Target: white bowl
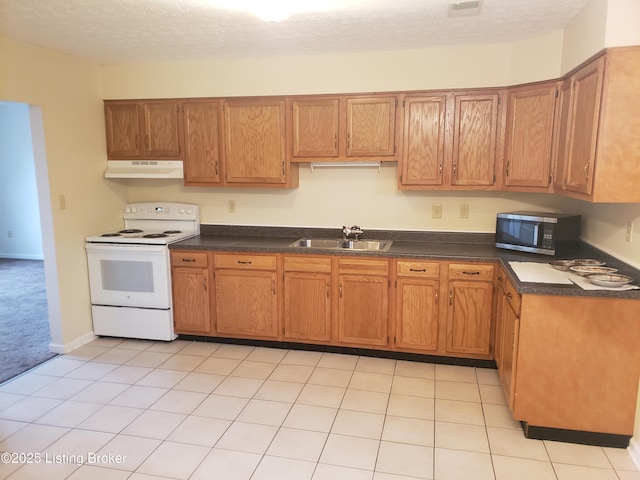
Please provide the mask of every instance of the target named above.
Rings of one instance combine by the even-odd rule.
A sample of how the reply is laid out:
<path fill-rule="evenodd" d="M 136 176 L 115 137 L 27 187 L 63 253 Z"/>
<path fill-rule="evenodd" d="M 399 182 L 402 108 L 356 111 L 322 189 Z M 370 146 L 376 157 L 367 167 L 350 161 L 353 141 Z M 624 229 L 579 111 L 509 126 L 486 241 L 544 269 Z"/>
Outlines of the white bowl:
<path fill-rule="evenodd" d="M 587 276 L 588 280 L 597 285 L 607 287 L 614 288 L 623 286 L 633 282 L 633 278 L 625 275 L 619 274 L 594 274 Z"/>
<path fill-rule="evenodd" d="M 617 269 L 611 267 L 593 266 L 573 266 L 569 268 L 572 272 L 582 276 L 586 276 L 594 274 L 611 274 L 617 272 Z"/>
<path fill-rule="evenodd" d="M 603 266 L 607 263 L 606 262 L 593 259 L 574 259 L 573 261 L 575 265 L 580 266 Z"/>

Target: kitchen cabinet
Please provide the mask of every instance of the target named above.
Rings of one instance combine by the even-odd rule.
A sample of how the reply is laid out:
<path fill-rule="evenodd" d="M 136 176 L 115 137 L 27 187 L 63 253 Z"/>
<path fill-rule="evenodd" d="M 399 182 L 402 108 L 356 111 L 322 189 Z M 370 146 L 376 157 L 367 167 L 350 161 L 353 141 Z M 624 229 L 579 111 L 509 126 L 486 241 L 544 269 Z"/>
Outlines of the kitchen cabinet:
<path fill-rule="evenodd" d="M 107 157 L 114 160 L 123 159 L 131 160 L 140 159 L 179 159 L 182 153 L 181 148 L 182 139 L 181 124 L 181 119 L 179 115 L 179 102 L 170 100 L 155 100 L 151 101 L 105 101 L 105 121 L 107 145 Z"/>
<path fill-rule="evenodd" d="M 640 171 L 637 167 L 640 162 L 640 117 L 636 114 L 640 109 L 640 99 L 637 94 L 637 79 L 640 74 L 640 46 L 609 49 L 569 74 L 564 83 L 561 96 L 562 110 L 558 129 L 557 148 L 556 186 L 555 192 L 587 201 L 633 203 L 640 202 Z"/>
<path fill-rule="evenodd" d="M 222 180 L 222 162 L 220 141 L 222 137 L 221 132 L 221 101 L 185 101 L 183 105 L 184 147 L 184 160 L 183 165 L 185 186 L 203 186 L 220 185 Z"/>
<path fill-rule="evenodd" d="M 287 99 L 287 113 L 290 119 L 289 150 L 292 162 L 353 161 L 397 161 L 396 141 L 399 127 L 397 103 L 397 95 L 364 95 L 362 96 L 341 96 L 327 97 L 323 96 L 293 97 Z"/>
<path fill-rule="evenodd" d="M 213 283 L 211 276 L 209 257 L 206 252 L 199 252 L 171 250 L 173 312 L 175 332 L 181 334 L 211 334 L 213 325 L 210 287 Z"/>
<path fill-rule="evenodd" d="M 497 286 L 495 340 L 494 357 L 507 402 L 513 412 L 515 405 L 515 392 L 514 388 L 517 369 L 517 356 L 520 319 L 520 296 L 514 287 L 509 281 L 503 270 L 498 273 Z"/>
<path fill-rule="evenodd" d="M 446 352 L 467 355 L 487 356 L 491 354 L 491 332 L 493 313 L 493 290 L 494 266 L 487 264 L 459 264 L 453 263 L 448 265 L 447 288 L 447 313 Z"/>
<path fill-rule="evenodd" d="M 332 274 L 331 257 L 288 256 L 284 256 L 284 315 L 283 336 L 285 340 L 316 343 L 327 343 L 331 341 L 331 324 L 332 320 L 331 301 Z"/>
<path fill-rule="evenodd" d="M 407 96 L 403 101 L 404 113 L 403 144 L 400 170 L 401 174 L 401 184 L 407 186 L 441 186 L 444 182 L 445 154 L 444 146 L 445 132 L 446 94 L 441 95 Z"/>
<path fill-rule="evenodd" d="M 496 178 L 495 169 L 498 135 L 498 116 L 499 94 L 493 90 L 488 92 L 456 93 L 453 98 L 454 106 L 451 185 L 469 187 L 490 187 L 494 185 Z"/>
<path fill-rule="evenodd" d="M 640 370 L 640 350 L 636 341 L 640 336 L 640 301 L 633 299 L 594 297 L 571 297 L 523 294 L 521 299 L 520 320 L 517 343 L 517 374 L 514 379 L 515 401 L 512 412 L 514 419 L 525 422 L 525 432 L 529 433 L 536 427 L 542 427 L 620 435 L 630 438 L 633 434 Z"/>
<path fill-rule="evenodd" d="M 423 353 L 433 353 L 438 351 L 439 318 L 440 264 L 436 262 L 397 260 L 396 265 L 396 273 L 395 322 L 395 348 L 410 350 Z"/>
<path fill-rule="evenodd" d="M 277 276 L 277 255 L 214 253 L 216 324 L 217 335 L 224 336 L 275 339 L 279 338 L 279 304 L 278 297 L 280 289 Z"/>
<path fill-rule="evenodd" d="M 403 140 L 399 184 L 400 189 L 492 190 L 496 188 L 496 162 L 501 158 L 498 154 L 499 134 L 502 123 L 499 106 L 502 91 L 492 90 L 424 93 L 419 95 L 408 94 L 403 98 L 404 112 Z"/>
<path fill-rule="evenodd" d="M 505 150 L 503 172 L 503 189 L 513 191 L 534 191 L 547 192 L 551 183 L 552 173 L 551 169 L 554 132 L 555 104 L 557 92 L 557 82 L 552 81 L 543 83 L 523 86 L 509 89 L 507 96 L 507 116 L 505 138 Z"/>
<path fill-rule="evenodd" d="M 347 344 L 366 348 L 387 346 L 389 339 L 388 329 L 389 309 L 389 260 L 365 259 L 345 257 L 337 260 L 338 288 L 337 303 L 337 344 Z"/>
<path fill-rule="evenodd" d="M 298 185 L 297 167 L 291 167 L 285 156 L 285 103 L 283 99 L 275 98 L 265 98 L 261 99 L 245 99 L 223 100 L 223 137 L 223 154 L 225 166 L 225 183 L 229 186 L 252 186 L 290 188 Z"/>

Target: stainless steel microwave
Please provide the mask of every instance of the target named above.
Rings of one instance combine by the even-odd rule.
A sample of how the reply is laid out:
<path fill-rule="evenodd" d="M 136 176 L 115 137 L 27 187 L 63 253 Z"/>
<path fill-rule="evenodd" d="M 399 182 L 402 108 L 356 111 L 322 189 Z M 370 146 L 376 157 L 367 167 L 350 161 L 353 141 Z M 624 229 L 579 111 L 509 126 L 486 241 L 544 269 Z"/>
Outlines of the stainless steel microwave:
<path fill-rule="evenodd" d="M 546 212 L 515 211 L 514 212 L 498 213 L 496 224 L 496 247 L 501 248 L 526 252 L 550 255 L 555 255 L 567 251 L 580 240 L 581 215 Z"/>

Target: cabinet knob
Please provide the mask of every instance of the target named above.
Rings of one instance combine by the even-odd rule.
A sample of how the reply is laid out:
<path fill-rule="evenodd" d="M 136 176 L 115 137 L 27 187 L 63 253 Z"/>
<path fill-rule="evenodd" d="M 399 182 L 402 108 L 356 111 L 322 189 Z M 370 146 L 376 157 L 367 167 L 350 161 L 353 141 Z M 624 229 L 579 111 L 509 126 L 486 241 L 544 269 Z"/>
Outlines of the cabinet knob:
<path fill-rule="evenodd" d="M 451 306 L 453 302 L 453 290 L 451 289 L 449 293 L 449 305 Z"/>

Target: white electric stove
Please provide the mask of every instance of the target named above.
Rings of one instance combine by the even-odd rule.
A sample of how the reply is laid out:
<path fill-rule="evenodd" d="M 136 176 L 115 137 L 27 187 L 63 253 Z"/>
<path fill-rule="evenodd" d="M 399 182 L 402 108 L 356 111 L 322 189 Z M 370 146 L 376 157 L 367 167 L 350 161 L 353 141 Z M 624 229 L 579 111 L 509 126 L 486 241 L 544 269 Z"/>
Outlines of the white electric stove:
<path fill-rule="evenodd" d="M 170 260 L 168 244 L 198 235 L 200 231 L 199 209 L 197 205 L 179 203 L 149 202 L 126 205 L 123 215 L 124 225 L 116 230 L 85 237 L 87 255 L 94 333 L 98 335 L 171 341 L 176 338 L 173 325 Z"/>

